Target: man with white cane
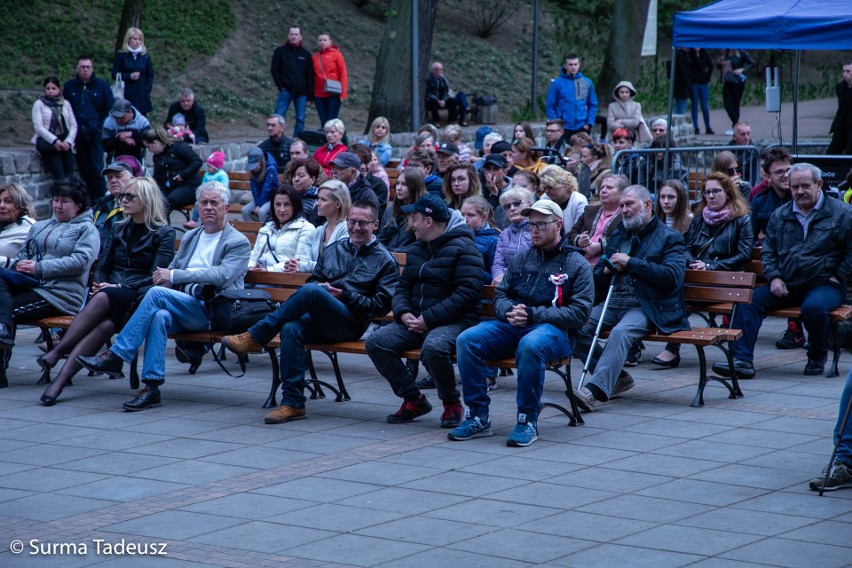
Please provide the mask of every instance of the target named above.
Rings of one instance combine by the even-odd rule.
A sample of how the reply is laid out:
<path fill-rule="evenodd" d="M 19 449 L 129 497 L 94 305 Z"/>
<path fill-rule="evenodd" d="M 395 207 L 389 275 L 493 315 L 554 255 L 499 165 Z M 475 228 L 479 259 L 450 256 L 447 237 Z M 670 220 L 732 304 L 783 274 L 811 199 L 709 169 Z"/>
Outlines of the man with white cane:
<path fill-rule="evenodd" d="M 509 446 L 519 447 L 530 446 L 537 438 L 537 421 L 544 381 L 546 362 L 572 355 L 575 334 L 586 321 L 593 303 L 594 286 L 590 267 L 579 250 L 569 244 L 562 234 L 562 210 L 554 201 L 540 200 L 521 213 L 529 218 L 532 247 L 513 258 L 496 292 L 495 303 L 495 320 L 484 321 L 460 334 L 456 344 L 458 366 L 463 385 L 464 401 L 467 407 L 466 420 L 447 435 L 450 440 L 461 441 L 493 435 L 489 418 L 490 398 L 487 391 L 487 361 L 515 357 L 517 364 L 517 424 L 505 443 Z"/>
<path fill-rule="evenodd" d="M 621 207 L 622 221 L 608 240 L 604 252 L 609 259 L 608 263 L 599 262 L 594 271 L 596 282 L 601 286 L 608 284 L 614 269 L 619 276 L 605 314 L 601 303 L 593 309 L 589 321 L 580 332 L 575 350 L 585 358 L 592 347 L 599 321 L 612 328 L 605 348 L 592 358 L 593 373 L 587 383 L 574 390 L 580 409 L 591 412 L 597 402 L 606 402 L 610 398 L 632 388 L 634 380 L 622 369 L 630 346 L 649 332 L 658 329 L 665 334 L 689 328 L 682 292 L 686 262 L 682 235 L 659 221 L 653 213 L 652 200 L 647 189 L 639 184 L 626 187 L 621 193 Z M 638 237 L 638 247 L 633 243 Z"/>

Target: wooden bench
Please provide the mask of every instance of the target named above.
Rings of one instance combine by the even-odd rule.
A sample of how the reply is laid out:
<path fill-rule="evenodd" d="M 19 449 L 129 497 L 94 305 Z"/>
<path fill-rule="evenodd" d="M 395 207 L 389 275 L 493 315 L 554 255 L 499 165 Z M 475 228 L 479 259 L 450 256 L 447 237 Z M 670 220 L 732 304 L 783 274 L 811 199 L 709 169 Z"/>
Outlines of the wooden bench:
<path fill-rule="evenodd" d="M 330 388 L 335 393 L 337 402 L 351 399 L 345 387 L 338 359 L 338 353 L 366 355 L 365 342 L 359 340 L 342 342 L 306 344 L 307 356 L 306 361 L 311 377 L 310 381 Z M 570 406 L 570 410 L 559 404 L 543 400 L 539 410 L 548 407 L 556 409 L 568 417 L 570 426 L 575 426 L 584 423 L 574 395 L 570 375 L 570 356 L 546 362 L 545 371 L 552 371 L 561 378 L 565 387 L 565 395 L 568 399 Z M 319 381 L 312 361 L 311 351 L 319 351 L 328 356 L 332 364 L 337 384 L 336 388 Z M 495 315 L 494 310 L 495 286 L 485 285 L 483 289 L 483 299 L 487 301 L 482 304 L 483 319 L 494 319 Z M 518 365 L 514 357 L 498 360 L 486 361 L 487 366 L 510 369 L 516 369 Z M 411 360 L 419 360 L 421 353 L 421 349 L 412 349 L 401 353 L 400 358 Z M 457 358 L 453 357 L 454 363 Z"/>

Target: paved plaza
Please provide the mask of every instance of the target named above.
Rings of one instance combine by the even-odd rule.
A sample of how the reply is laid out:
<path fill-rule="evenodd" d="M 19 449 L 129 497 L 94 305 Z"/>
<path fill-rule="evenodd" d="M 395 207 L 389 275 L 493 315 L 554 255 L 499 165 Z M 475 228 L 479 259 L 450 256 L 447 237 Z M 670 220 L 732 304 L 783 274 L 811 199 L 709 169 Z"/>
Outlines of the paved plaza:
<path fill-rule="evenodd" d="M 540 421 L 540 439 L 527 449 L 504 446 L 514 421 L 514 379 L 500 379 L 492 407 L 495 437 L 450 443 L 438 425 L 439 406 L 429 415 L 407 425 L 388 425 L 383 418 L 400 404 L 364 355 L 340 357 L 352 401 L 308 400 L 308 419 L 273 427 L 262 422 L 271 366 L 264 356 L 253 356 L 245 378 L 226 377 L 209 356 L 194 377 L 170 355 L 162 407 L 136 413 L 122 412 L 121 404 L 133 396 L 125 381 L 79 376 L 52 409 L 40 405 L 34 329 L 22 328 L 9 373 L 11 387 L 0 391 L 0 567 L 270 566 L 281 567 L 345 566 L 612 567 L 725 567 L 770 566 L 830 568 L 852 565 L 852 489 L 819 496 L 805 485 L 828 461 L 839 393 L 851 359 L 845 352 L 839 379 L 803 377 L 805 351 L 778 351 L 772 345 L 786 322 L 770 318 L 760 338 L 755 362 L 759 378 L 741 383 L 746 398 L 729 401 L 723 386 L 710 385 L 705 408 L 690 408 L 698 370 L 694 348 L 685 346 L 680 369 L 660 371 L 646 361 L 631 370 L 638 385 L 623 397 L 585 416 L 586 426 L 568 427 L 564 416 L 548 409 Z M 562 382 L 552 374 L 546 384 L 546 399 L 564 401 Z M 322 355 L 315 356 L 321 378 L 334 382 L 330 364 Z M 648 343 L 645 361 L 662 347 Z M 574 362 L 575 381 L 581 364 Z"/>

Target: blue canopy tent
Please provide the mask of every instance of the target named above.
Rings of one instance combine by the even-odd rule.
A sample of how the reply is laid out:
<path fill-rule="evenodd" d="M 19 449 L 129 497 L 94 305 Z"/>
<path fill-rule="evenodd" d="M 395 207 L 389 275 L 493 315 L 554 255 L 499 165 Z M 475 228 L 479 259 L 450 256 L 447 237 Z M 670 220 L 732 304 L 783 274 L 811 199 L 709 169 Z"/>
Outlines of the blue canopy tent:
<path fill-rule="evenodd" d="M 675 65 L 676 47 L 764 49 L 785 49 L 797 51 L 795 77 L 793 123 L 793 144 L 794 152 L 797 142 L 797 111 L 800 50 L 852 50 L 852 0 L 773 0 L 769 2 L 750 0 L 721 0 L 694 11 L 675 13 L 673 26 L 672 69 Z M 671 124 L 673 88 L 670 84 L 669 105 L 669 120 Z"/>

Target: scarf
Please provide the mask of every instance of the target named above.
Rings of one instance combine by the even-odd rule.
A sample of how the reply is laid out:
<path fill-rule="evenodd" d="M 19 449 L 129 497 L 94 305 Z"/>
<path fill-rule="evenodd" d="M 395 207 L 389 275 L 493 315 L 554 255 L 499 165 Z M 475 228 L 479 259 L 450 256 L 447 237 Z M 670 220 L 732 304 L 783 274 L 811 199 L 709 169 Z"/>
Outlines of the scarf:
<path fill-rule="evenodd" d="M 51 118 L 49 127 L 49 131 L 60 139 L 64 139 L 68 131 L 62 111 L 65 100 L 61 95 L 54 97 L 49 97 L 43 94 L 40 98 L 43 104 L 51 110 Z"/>
<path fill-rule="evenodd" d="M 702 211 L 702 216 L 704 220 L 709 226 L 714 227 L 726 222 L 732 218 L 730 208 L 725 207 L 719 211 L 712 211 L 709 207 L 705 207 Z"/>
<path fill-rule="evenodd" d="M 134 49 L 128 46 L 127 51 L 135 56 L 142 55 L 146 54 L 145 53 L 145 49 L 142 45 L 138 48 Z"/>

